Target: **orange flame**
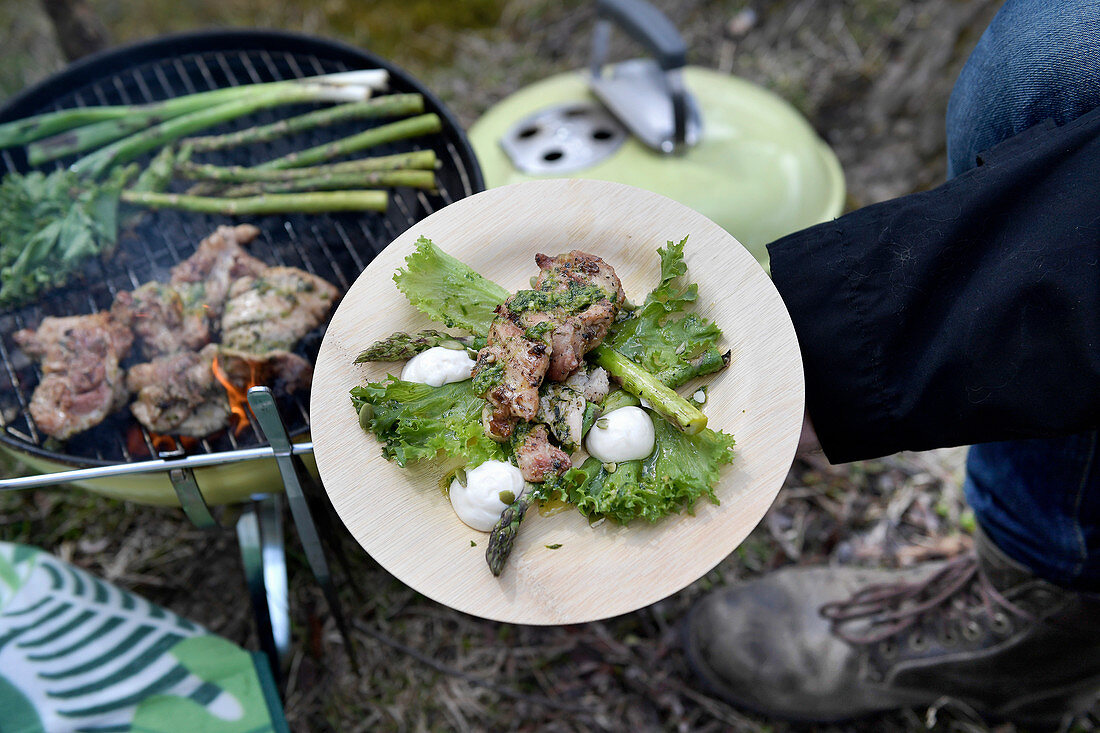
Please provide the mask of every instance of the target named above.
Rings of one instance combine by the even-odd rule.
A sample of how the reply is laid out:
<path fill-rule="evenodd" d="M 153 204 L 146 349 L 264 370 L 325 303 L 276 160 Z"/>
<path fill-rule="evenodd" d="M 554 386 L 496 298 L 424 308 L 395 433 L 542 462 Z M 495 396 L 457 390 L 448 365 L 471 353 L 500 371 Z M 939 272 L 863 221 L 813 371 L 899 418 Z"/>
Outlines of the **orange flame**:
<path fill-rule="evenodd" d="M 174 438 L 168 435 L 150 432 L 150 436 L 153 447 L 157 452 L 162 452 L 175 450 L 176 446 Z"/>
<path fill-rule="evenodd" d="M 239 436 L 249 425 L 247 395 L 247 389 L 257 384 L 255 366 L 250 364 L 250 373 L 247 387 L 243 390 L 232 382 L 219 363 L 216 355 L 212 363 L 213 375 L 225 390 L 229 401 L 232 420 L 234 427 L 234 434 Z"/>
<path fill-rule="evenodd" d="M 154 453 L 170 452 L 177 450 L 177 440 L 180 447 L 188 453 L 200 445 L 200 439 L 187 436 L 173 436 L 149 431 L 149 437 Z M 127 450 L 132 456 L 143 457 L 150 456 L 150 451 L 143 438 L 142 431 L 134 424 L 127 432 L 126 437 Z"/>

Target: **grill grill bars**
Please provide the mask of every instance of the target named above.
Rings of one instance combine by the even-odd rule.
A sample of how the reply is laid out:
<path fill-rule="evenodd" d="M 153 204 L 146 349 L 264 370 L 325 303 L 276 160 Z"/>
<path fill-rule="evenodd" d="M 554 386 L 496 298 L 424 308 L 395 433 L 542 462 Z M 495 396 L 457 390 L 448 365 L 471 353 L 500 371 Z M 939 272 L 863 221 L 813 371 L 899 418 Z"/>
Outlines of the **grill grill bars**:
<path fill-rule="evenodd" d="M 428 214 L 483 187 L 480 171 L 463 133 L 432 95 L 402 72 L 364 52 L 329 42 L 280 33 L 235 31 L 172 37 L 125 49 L 74 67 L 13 101 L 0 111 L 0 120 L 75 106 L 145 103 L 231 85 L 265 82 L 364 68 L 389 68 L 391 92 L 419 92 L 425 96 L 426 111 L 434 111 L 444 119 L 444 132 L 417 140 L 377 147 L 368 154 L 381 155 L 417 148 L 433 148 L 441 162 L 438 192 L 392 189 L 387 214 L 269 217 L 253 220 L 262 233 L 247 249 L 268 264 L 298 267 L 325 278 L 344 292 L 375 255 L 394 238 Z M 38 430 L 27 412 L 32 392 L 42 374 L 11 340 L 14 331 L 39 324 L 43 317 L 85 314 L 109 308 L 114 296 L 150 280 L 166 280 L 171 267 L 189 256 L 200 240 L 221 224 L 240 223 L 227 217 L 160 211 L 143 213 L 132 233 L 121 236 L 117 252 L 107 261 L 90 263 L 85 280 L 20 310 L 0 315 L 0 444 L 70 465 L 89 466 L 147 460 L 165 450 L 125 409 L 58 447 Z M 227 165 L 247 165 L 350 134 L 363 127 L 345 124 L 309 134 L 204 156 L 204 160 Z M 236 437 L 231 429 L 201 441 L 189 452 L 210 454 L 260 446 L 265 441 L 251 414 L 249 427 Z M 279 399 L 279 409 L 291 435 L 303 434 L 309 427 L 307 395 Z M 221 130 L 265 124 L 309 108 L 301 106 L 262 111 Z M 27 170 L 21 149 L 0 151 L 1 172 Z M 298 351 L 312 362 L 320 342 L 320 332 L 308 336 Z"/>

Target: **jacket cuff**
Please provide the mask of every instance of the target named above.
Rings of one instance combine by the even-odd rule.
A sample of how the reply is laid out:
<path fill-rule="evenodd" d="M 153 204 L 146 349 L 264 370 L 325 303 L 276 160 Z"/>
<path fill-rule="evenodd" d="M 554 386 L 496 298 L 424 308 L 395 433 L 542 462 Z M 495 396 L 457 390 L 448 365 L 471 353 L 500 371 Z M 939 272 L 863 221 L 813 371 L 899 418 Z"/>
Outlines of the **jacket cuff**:
<path fill-rule="evenodd" d="M 895 453 L 888 441 L 889 429 L 884 421 L 890 410 L 879 368 L 881 341 L 873 337 L 872 324 L 868 322 L 855 257 L 847 245 L 841 219 L 797 232 L 768 245 L 773 281 L 787 307 L 799 341 L 806 378 L 806 401 L 808 413 L 826 456 L 834 464 Z"/>

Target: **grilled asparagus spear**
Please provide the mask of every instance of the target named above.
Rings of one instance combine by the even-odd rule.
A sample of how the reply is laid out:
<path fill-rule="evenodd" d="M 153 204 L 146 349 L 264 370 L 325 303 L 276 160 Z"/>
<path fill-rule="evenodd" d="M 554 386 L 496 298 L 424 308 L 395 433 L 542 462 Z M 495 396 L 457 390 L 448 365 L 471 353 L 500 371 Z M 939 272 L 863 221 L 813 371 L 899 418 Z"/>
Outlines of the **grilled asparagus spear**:
<path fill-rule="evenodd" d="M 430 329 L 412 334 L 397 332 L 388 337 L 373 344 L 358 355 L 354 363 L 399 361 L 409 359 L 419 353 L 435 346 L 443 346 L 456 349 L 478 350 L 484 345 L 485 339 L 473 336 L 457 336 Z"/>
<path fill-rule="evenodd" d="M 537 486 L 529 482 L 525 482 L 524 492 L 510 505 L 505 509 L 491 532 L 486 551 L 486 561 L 493 575 L 500 576 L 514 545 L 523 518 L 527 510 L 537 499 L 542 487 Z"/>

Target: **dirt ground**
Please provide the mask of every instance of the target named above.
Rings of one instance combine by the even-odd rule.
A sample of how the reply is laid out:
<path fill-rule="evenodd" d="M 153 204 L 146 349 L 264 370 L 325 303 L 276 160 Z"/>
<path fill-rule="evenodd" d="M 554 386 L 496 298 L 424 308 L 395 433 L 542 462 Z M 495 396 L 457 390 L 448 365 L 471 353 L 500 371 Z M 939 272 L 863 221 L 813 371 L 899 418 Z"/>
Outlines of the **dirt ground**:
<path fill-rule="evenodd" d="M 350 614 L 361 675 L 352 673 L 345 648 L 293 537 L 290 543 L 294 647 L 287 675 L 286 710 L 293 731 L 443 730 L 602 731 L 987 731 L 973 712 L 952 701 L 841 725 L 799 727 L 749 714 L 703 693 L 695 684 L 679 646 L 678 625 L 692 603 L 712 589 L 789 565 L 842 564 L 900 566 L 959 553 L 969 546 L 974 521 L 959 492 L 964 449 L 946 449 L 832 467 L 818 454 L 796 461 L 771 511 L 741 547 L 706 576 L 670 598 L 633 613 L 596 623 L 550 628 L 498 624 L 451 611 L 402 585 L 344 536 L 352 574 L 341 583 L 340 598 Z M 948 94 L 963 60 L 999 3 L 989 0 L 789 0 L 773 3 L 714 0 L 657 1 L 681 30 L 696 65 L 725 68 L 791 100 L 835 150 L 846 173 L 850 209 L 934 185 L 944 177 L 943 119 Z M 258 1 L 196 2 L 174 17 L 152 8 L 158 4 L 105 0 L 89 3 L 118 43 L 170 30 L 217 25 L 272 25 L 336 37 L 377 48 L 425 82 L 469 125 L 493 103 L 530 82 L 585 65 L 593 16 L 591 3 L 513 0 L 481 4 L 487 14 L 463 18 L 458 27 L 411 19 L 401 40 L 375 43 L 386 34 L 376 21 L 356 25 L 351 0 L 282 4 L 276 9 Z M 256 642 L 233 532 L 196 530 L 177 511 L 111 502 L 74 488 L 0 495 L 0 539 L 31 542 L 254 649 Z M 0 72 L 0 97 L 64 65 L 50 26 L 38 5 L 24 0 L 0 0 L 0 14 L 14 19 L 0 34 L 10 57 Z M 727 23 L 749 7 L 756 16 L 745 34 L 731 40 Z M 1073 723 L 1076 731 L 1097 730 L 1099 710 Z"/>

